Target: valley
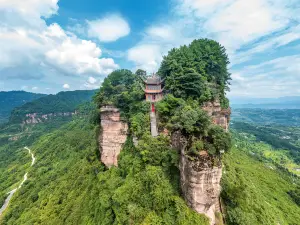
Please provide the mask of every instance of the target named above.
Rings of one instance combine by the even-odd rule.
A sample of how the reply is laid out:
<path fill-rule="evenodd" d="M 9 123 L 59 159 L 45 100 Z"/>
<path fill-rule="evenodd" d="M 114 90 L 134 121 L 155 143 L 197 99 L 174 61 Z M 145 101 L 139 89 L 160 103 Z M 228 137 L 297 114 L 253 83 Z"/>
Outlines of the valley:
<path fill-rule="evenodd" d="M 10 201 L 13 196 L 23 185 L 27 180 L 28 178 L 28 172 L 26 172 L 23 179 L 18 187 L 14 189 L 7 193 L 8 195 L 4 202 L 3 206 L 0 209 L 0 216 L 1 218 L 1 214 L 5 211 L 8 206 Z M 36 159 L 34 155 L 28 147 L 24 147 L 24 149 L 28 151 L 31 156 L 32 160 L 31 162 L 31 166 L 33 166 L 35 162 Z"/>

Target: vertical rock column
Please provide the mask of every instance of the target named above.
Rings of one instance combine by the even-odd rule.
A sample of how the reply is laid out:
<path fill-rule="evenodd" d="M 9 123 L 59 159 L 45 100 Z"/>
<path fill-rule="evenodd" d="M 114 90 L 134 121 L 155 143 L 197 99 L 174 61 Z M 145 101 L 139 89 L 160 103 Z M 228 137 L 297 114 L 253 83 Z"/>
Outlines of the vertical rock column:
<path fill-rule="evenodd" d="M 101 161 L 108 167 L 117 166 L 118 162 L 118 155 L 119 155 L 123 145 L 125 142 L 127 137 L 128 125 L 120 119 L 120 113 L 118 109 L 112 106 L 101 107 L 101 131 L 99 139 L 100 145 Z"/>
<path fill-rule="evenodd" d="M 181 187 L 184 198 L 188 205 L 193 209 L 199 213 L 205 214 L 210 220 L 210 224 L 214 225 L 216 220 L 215 215 L 216 212 L 220 212 L 219 198 L 221 189 L 220 182 L 222 175 L 222 165 L 216 166 L 212 165 L 213 160 L 207 155 L 202 155 L 196 160 L 192 161 L 188 159 L 184 152 L 184 148 L 181 151 L 180 167 L 181 177 Z"/>
<path fill-rule="evenodd" d="M 206 151 L 202 151 L 198 157 L 191 160 L 189 158 L 185 153 L 187 140 L 183 136 L 178 133 L 172 135 L 172 146 L 181 151 L 180 164 L 181 188 L 185 200 L 190 207 L 199 213 L 205 214 L 210 220 L 210 224 L 213 225 L 216 223 L 216 213 L 221 212 L 220 205 L 220 197 L 221 187 L 220 183 L 222 175 L 222 165 L 220 159 L 209 156 Z M 208 102 L 201 108 L 206 111 L 211 118 L 213 123 L 222 127 L 227 131 L 231 113 L 230 109 L 222 109 L 218 100 L 214 102 Z"/>

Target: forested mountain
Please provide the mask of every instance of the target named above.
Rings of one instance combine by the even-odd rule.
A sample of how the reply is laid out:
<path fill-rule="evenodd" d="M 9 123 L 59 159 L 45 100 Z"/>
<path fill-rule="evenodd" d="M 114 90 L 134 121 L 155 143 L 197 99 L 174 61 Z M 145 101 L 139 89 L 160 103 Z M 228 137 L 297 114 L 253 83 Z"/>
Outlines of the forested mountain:
<path fill-rule="evenodd" d="M 216 125 L 202 106 L 207 102 L 217 102 L 222 113 L 228 112 L 229 102 L 225 95 L 229 85 L 230 75 L 227 70 L 228 59 L 224 48 L 215 41 L 202 39 L 194 41 L 191 45 L 172 50 L 164 58 L 158 74 L 165 79 L 165 89 L 167 93 L 162 101 L 155 104 L 159 120 L 158 125 L 161 135 L 153 138 L 150 134 L 150 103 L 145 101 L 141 76 L 145 72 L 140 70 L 135 73 L 122 69 L 109 74 L 98 91 L 85 91 L 65 92 L 44 97 L 15 109 L 12 114 L 10 123 L 0 127 L 0 206 L 4 203 L 9 191 L 17 189 L 10 202 L 9 206 L 0 217 L 0 224 L 8 225 L 55 224 L 92 224 L 110 225 L 114 224 L 209 225 L 209 218 L 203 214 L 198 213 L 189 206 L 180 185 L 180 161 L 183 154 L 187 163 L 194 163 L 195 173 L 204 166 L 214 167 L 219 166 L 223 175 L 220 206 L 223 214 L 216 212 L 216 225 L 250 225 L 297 224 L 300 220 L 300 180 L 291 169 L 281 162 L 284 155 L 270 155 L 277 150 L 282 154 L 283 149 L 276 149 L 275 145 L 263 136 L 264 130 L 256 124 L 238 126 L 241 122 L 233 121 L 231 133 Z M 101 130 L 99 106 L 113 105 L 120 110 L 122 121 L 128 124 L 127 139 L 118 158 L 118 167 L 107 168 L 100 160 L 99 141 Z M 25 114 L 32 113 L 46 114 L 75 111 L 79 112 L 71 117 L 64 118 L 60 117 L 40 123 L 19 125 Z M 178 151 L 173 141 L 182 142 L 185 147 Z M 35 164 L 26 150 L 25 145 L 30 148 L 35 157 Z M 297 135 L 291 135 L 293 147 L 297 148 Z M 278 124 L 275 138 L 283 135 Z M 265 133 L 275 133 L 273 127 L 269 127 Z M 95 94 L 94 102 L 85 103 Z M 29 177 L 20 187 L 25 174 Z"/>
<path fill-rule="evenodd" d="M 222 179 L 222 198 L 226 206 L 226 216 L 227 224 L 254 225 L 292 224 L 294 225 L 299 224 L 300 218 L 300 182 L 299 178 L 291 175 L 281 168 L 276 166 L 269 160 L 260 156 L 259 152 L 264 146 L 258 142 L 254 144 L 246 139 L 241 138 L 240 134 L 233 132 L 234 145 L 230 152 L 224 156 L 224 173 Z M 253 152 L 256 148 L 257 152 Z"/>
<path fill-rule="evenodd" d="M 10 118 L 10 122 L 14 123 L 16 122 L 20 122 L 24 119 L 26 114 L 34 113 L 38 113 L 40 115 L 54 113 L 74 112 L 77 106 L 87 101 L 91 101 L 92 97 L 95 93 L 95 90 L 78 90 L 76 91 L 72 91 L 60 92 L 54 95 L 48 95 L 27 103 L 19 107 L 16 107 L 12 112 Z"/>
<path fill-rule="evenodd" d="M 18 107 L 28 102 L 30 102 L 41 97 L 46 96 L 43 94 L 39 94 L 22 91 L 10 91 L 6 92 L 2 91 L 0 93 L 0 123 L 7 122 L 9 118 L 11 111 L 16 107 Z"/>

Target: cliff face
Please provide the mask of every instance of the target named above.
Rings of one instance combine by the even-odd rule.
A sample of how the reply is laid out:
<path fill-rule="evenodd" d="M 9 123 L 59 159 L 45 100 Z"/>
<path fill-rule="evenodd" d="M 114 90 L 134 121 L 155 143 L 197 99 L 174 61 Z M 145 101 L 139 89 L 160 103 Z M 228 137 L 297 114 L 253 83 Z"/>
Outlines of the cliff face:
<path fill-rule="evenodd" d="M 205 110 L 212 119 L 213 123 L 219 125 L 227 131 L 228 131 L 228 127 L 230 120 L 231 109 L 230 108 L 226 109 L 221 109 L 221 106 L 219 101 L 215 101 L 213 102 L 209 102 L 205 103 L 202 109 Z"/>
<path fill-rule="evenodd" d="M 216 213 L 221 212 L 219 199 L 221 188 L 220 183 L 222 175 L 222 165 L 220 159 L 208 155 L 206 151 L 202 151 L 198 157 L 191 160 L 185 153 L 187 142 L 186 138 L 179 133 L 174 133 L 171 138 L 173 147 L 181 151 L 180 164 L 181 187 L 184 199 L 190 207 L 199 213 L 205 214 L 210 220 L 210 224 L 213 225 L 216 223 Z M 228 126 L 230 118 L 230 109 L 224 110 L 221 109 L 219 102 L 209 102 L 204 105 L 203 109 L 212 117 L 213 123 L 219 125 L 228 131 Z"/>
<path fill-rule="evenodd" d="M 23 124 L 35 124 L 42 123 L 48 120 L 50 120 L 56 117 L 68 117 L 73 116 L 77 114 L 77 111 L 73 112 L 68 112 L 52 113 L 48 114 L 32 113 L 26 114 L 25 118 L 22 123 Z"/>
<path fill-rule="evenodd" d="M 101 160 L 107 167 L 117 166 L 118 162 L 118 155 L 119 155 L 123 145 L 125 143 L 127 136 L 128 124 L 120 120 L 120 113 L 118 109 L 110 106 L 111 107 L 101 107 L 101 125 L 102 129 L 99 137 Z"/>
<path fill-rule="evenodd" d="M 220 208 L 219 199 L 221 189 L 220 182 L 222 175 L 222 165 L 216 166 L 212 166 L 213 159 L 205 154 L 200 156 L 197 160 L 193 161 L 189 160 L 187 156 L 184 153 L 184 149 L 182 149 L 180 163 L 181 187 L 183 195 L 188 205 L 193 209 L 199 213 L 205 214 L 210 220 L 211 224 L 215 224 L 215 213 L 220 212 Z"/>

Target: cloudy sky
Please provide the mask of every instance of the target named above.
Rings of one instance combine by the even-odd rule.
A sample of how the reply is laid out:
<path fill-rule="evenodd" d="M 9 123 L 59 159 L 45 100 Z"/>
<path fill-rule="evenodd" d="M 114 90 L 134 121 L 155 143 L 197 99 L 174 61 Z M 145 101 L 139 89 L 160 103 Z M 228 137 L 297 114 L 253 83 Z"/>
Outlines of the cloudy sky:
<path fill-rule="evenodd" d="M 157 71 L 163 55 L 167 53 L 170 48 L 190 43 L 194 38 L 211 38 L 216 40 L 226 47 L 231 62 L 230 69 L 233 77 L 230 96 L 272 97 L 300 95 L 300 0 L 154 0 L 149 1 L 129 0 L 0 0 L 0 90 L 22 90 L 45 93 L 54 93 L 64 90 L 89 89 L 98 88 L 105 76 L 114 70 L 120 68 L 126 68 L 135 71 L 137 67 L 152 72 Z"/>

